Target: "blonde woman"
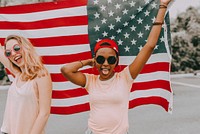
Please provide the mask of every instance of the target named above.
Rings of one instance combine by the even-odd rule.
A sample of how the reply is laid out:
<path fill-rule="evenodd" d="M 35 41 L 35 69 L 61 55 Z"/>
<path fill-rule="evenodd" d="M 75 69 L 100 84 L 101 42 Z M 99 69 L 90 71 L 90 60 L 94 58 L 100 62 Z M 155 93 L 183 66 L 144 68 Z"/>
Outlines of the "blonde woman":
<path fill-rule="evenodd" d="M 4 48 L 0 44 L 0 62 L 14 75 L 14 79 L 8 91 L 7 101 L 4 115 L 3 124 L 0 130 L 4 133 L 13 134 L 44 134 L 45 125 L 46 125 L 48 118 L 50 114 L 50 110 L 52 90 L 52 84 L 50 76 L 47 70 L 42 63 L 40 58 L 37 54 L 31 42 L 27 39 L 23 37 L 15 35 L 11 35 L 6 38 Z"/>

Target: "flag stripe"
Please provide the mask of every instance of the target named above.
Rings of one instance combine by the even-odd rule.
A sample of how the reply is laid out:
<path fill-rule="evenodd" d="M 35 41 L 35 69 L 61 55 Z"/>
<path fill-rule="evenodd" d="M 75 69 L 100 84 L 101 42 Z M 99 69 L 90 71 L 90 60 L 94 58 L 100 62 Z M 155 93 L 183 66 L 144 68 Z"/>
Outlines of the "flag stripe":
<path fill-rule="evenodd" d="M 154 96 L 159 96 L 165 98 L 166 100 L 170 100 L 170 96 L 171 96 L 170 92 L 168 90 L 164 90 L 161 88 L 154 88 L 156 89 L 145 90 L 145 93 L 143 90 L 139 90 L 131 92 L 130 95 L 130 100 L 136 99 L 139 98 L 144 98 Z M 85 102 L 89 102 L 88 97 L 89 97 L 88 95 L 84 95 L 84 96 L 73 97 L 69 98 L 59 99 L 51 99 L 53 100 L 52 102 L 52 106 L 68 106 L 83 104 Z"/>
<path fill-rule="evenodd" d="M 70 0 L 62 0 L 64 1 L 49 2 L 43 3 L 31 4 L 16 6 L 4 7 L 6 8 L 2 7 L 1 6 L 0 14 L 25 14 L 35 12 L 39 12 L 53 10 L 65 8 L 69 8 L 83 6 L 87 5 L 87 0 L 73 0 L 73 2 Z"/>
<path fill-rule="evenodd" d="M 48 19 L 39 21 L 29 22 L 9 22 L 1 21 L 0 24 L 0 29 L 15 29 L 24 30 L 29 29 L 31 30 L 36 29 L 40 29 L 56 27 L 69 26 L 83 25 L 87 25 L 88 24 L 88 20 L 87 16 L 76 16 L 74 17 L 66 17 L 60 18 Z"/>
<path fill-rule="evenodd" d="M 164 71 L 168 72 L 169 70 L 169 63 L 157 63 L 159 62 L 152 64 L 146 64 L 140 73 L 140 74 L 151 73 L 151 72 Z M 64 76 L 60 73 L 56 74 L 51 74 L 52 80 L 54 82 L 62 82 L 67 81 L 66 77 L 65 79 Z M 87 73 L 97 74 L 97 70 L 92 68 L 90 69 L 83 70 L 80 72 Z M 118 70 L 117 71 L 119 70 L 120 71 L 126 67 L 126 66 L 121 65 L 116 69 L 114 70 Z"/>
<path fill-rule="evenodd" d="M 76 26 L 60 27 L 52 28 L 42 29 L 26 30 L 0 30 L 0 36 L 4 38 L 5 38 L 9 35 L 12 34 L 16 34 L 27 37 L 28 38 L 42 38 L 58 36 L 68 36 L 84 34 L 88 34 L 87 27 L 88 29 L 87 25 L 83 25 L 81 26 Z"/>
<path fill-rule="evenodd" d="M 64 36 L 53 37 L 41 38 L 30 38 L 31 42 L 33 43 L 35 47 L 48 47 L 59 46 L 74 45 L 85 44 L 89 44 L 88 35 L 86 34 L 83 34 L 81 35 Z M 0 42 L 4 43 L 5 38 L 0 38 Z"/>
<path fill-rule="evenodd" d="M 139 90 L 147 90 L 157 88 L 159 88 L 167 90 L 171 92 L 170 85 L 169 81 L 161 80 L 154 80 L 156 81 L 141 82 L 137 83 L 133 83 L 133 88 L 132 86 L 131 92 L 133 92 Z M 70 98 L 83 96 L 88 94 L 86 90 L 83 88 L 75 88 L 77 89 L 65 90 L 55 90 L 54 89 L 52 98 L 55 99 L 59 99 Z M 148 89 L 146 88 L 149 87 Z"/>

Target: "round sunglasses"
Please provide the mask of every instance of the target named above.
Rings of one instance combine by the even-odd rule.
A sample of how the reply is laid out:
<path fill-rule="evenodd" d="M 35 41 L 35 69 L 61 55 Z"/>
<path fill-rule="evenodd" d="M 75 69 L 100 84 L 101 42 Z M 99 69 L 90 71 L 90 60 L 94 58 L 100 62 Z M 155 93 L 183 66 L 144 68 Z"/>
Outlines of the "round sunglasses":
<path fill-rule="evenodd" d="M 6 48 L 4 55 L 5 53 L 5 56 L 9 58 L 11 56 L 12 52 L 12 50 L 16 52 L 17 53 L 19 53 L 21 49 L 20 45 L 19 44 L 15 44 L 12 49 L 13 50 L 7 49 Z"/>
<path fill-rule="evenodd" d="M 100 55 L 95 58 L 97 63 L 99 64 L 103 64 L 105 61 L 106 60 L 107 60 L 108 64 L 112 64 L 111 65 L 116 63 L 117 59 L 115 56 L 109 56 L 107 59 L 104 57 Z"/>

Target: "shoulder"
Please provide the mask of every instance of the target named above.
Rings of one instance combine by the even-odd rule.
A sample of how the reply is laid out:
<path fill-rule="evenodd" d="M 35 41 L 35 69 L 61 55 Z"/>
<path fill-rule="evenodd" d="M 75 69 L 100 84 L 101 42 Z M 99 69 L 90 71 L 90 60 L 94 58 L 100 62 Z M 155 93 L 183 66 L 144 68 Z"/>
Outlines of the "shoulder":
<path fill-rule="evenodd" d="M 50 74 L 46 73 L 48 74 L 41 75 L 43 76 L 38 76 L 34 79 L 37 85 L 39 85 L 43 84 L 44 85 L 48 83 L 49 84 L 52 82 Z"/>

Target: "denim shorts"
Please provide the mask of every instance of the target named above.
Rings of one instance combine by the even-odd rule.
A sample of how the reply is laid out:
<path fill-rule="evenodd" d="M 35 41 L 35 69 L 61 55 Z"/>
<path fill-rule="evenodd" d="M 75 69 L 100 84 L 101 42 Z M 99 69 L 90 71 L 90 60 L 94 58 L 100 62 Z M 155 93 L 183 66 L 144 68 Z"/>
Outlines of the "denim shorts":
<path fill-rule="evenodd" d="M 85 132 L 85 134 L 95 134 L 91 131 L 92 130 L 88 128 Z M 128 134 L 128 132 L 124 133 L 127 134 Z"/>

